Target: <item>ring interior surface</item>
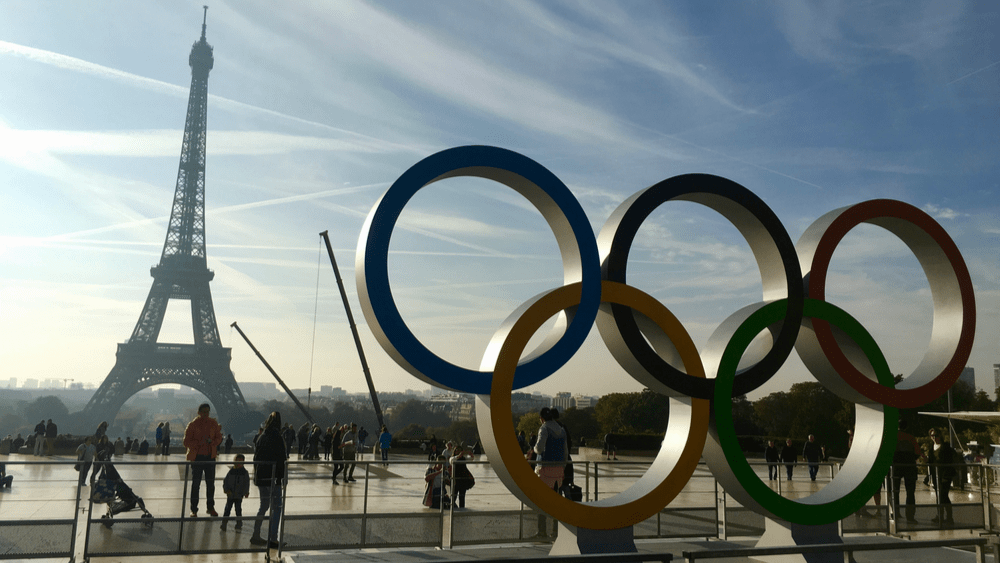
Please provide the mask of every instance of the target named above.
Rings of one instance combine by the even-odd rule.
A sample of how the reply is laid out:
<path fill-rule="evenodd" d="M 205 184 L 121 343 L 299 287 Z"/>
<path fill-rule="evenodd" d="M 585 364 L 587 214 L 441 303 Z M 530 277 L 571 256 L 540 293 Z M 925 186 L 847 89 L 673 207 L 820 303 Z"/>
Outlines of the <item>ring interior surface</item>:
<path fill-rule="evenodd" d="M 794 347 L 800 325 L 804 293 L 799 262 L 794 246 L 784 227 L 770 208 L 750 190 L 728 179 L 706 174 L 688 174 L 670 178 L 638 192 L 621 204 L 611 215 L 597 238 L 602 260 L 602 275 L 605 280 L 626 283 L 628 256 L 635 237 L 643 221 L 661 204 L 671 201 L 688 201 L 703 205 L 719 213 L 732 223 L 747 241 L 756 260 L 762 278 L 764 302 L 788 298 L 786 322 L 774 327 L 772 346 L 760 361 L 740 372 L 735 384 L 735 394 L 746 394 L 762 385 L 779 370 Z M 714 395 L 713 380 L 690 377 L 678 368 L 668 343 L 663 341 L 656 331 L 646 331 L 641 314 L 619 305 L 611 304 L 612 316 L 598 316 L 598 329 L 607 346 L 619 363 L 634 377 L 655 380 L 681 395 L 707 399 Z M 707 359 L 706 364 L 716 364 L 718 359 Z M 715 375 L 709 370 L 708 377 Z"/>
<path fill-rule="evenodd" d="M 578 291 L 567 285 L 551 291 L 514 321 L 514 328 L 506 332 L 504 345 L 493 355 L 484 357 L 481 369 L 495 368 L 491 394 L 477 396 L 477 422 L 485 450 L 496 472 L 507 488 L 525 504 L 570 525 L 587 529 L 618 529 L 640 522 L 656 514 L 682 490 L 693 474 L 703 451 L 708 428 L 709 400 L 671 397 L 665 437 L 657 456 L 645 474 L 624 491 L 612 497 L 585 503 L 572 502 L 546 487 L 523 456 L 511 423 L 511 389 L 517 358 L 536 329 L 559 311 L 576 305 Z M 638 309 L 657 322 L 661 329 L 674 338 L 685 367 L 695 377 L 704 377 L 696 348 L 678 320 L 654 298 L 632 287 L 606 281 L 603 285 L 602 299 Z"/>
<path fill-rule="evenodd" d="M 442 388 L 477 394 L 489 393 L 492 374 L 460 367 L 437 356 L 419 341 L 403 320 L 392 295 L 388 272 L 388 254 L 391 235 L 402 210 L 416 192 L 434 182 L 447 178 L 471 176 L 492 180 L 517 191 L 537 208 L 552 230 L 561 253 L 565 284 L 579 283 L 580 302 L 564 331 L 547 338 L 539 352 L 525 360 L 514 383 L 516 389 L 538 382 L 561 367 L 579 349 L 593 325 L 600 303 L 600 270 L 596 243 L 590 223 L 578 201 L 558 178 L 538 163 L 518 153 L 495 147 L 471 146 L 452 148 L 427 157 L 408 169 L 383 195 L 370 212 L 362 228 L 356 256 L 356 280 L 362 311 L 377 341 L 396 363 L 421 380 Z"/>

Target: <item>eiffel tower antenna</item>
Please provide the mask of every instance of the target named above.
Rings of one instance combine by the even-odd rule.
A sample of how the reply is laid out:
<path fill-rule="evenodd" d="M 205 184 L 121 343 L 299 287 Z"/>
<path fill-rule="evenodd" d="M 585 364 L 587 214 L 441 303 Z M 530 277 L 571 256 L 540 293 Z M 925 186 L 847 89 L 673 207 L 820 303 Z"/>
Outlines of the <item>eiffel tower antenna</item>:
<path fill-rule="evenodd" d="M 150 270 L 153 283 L 143 309 L 128 341 L 118 345 L 115 366 L 79 416 L 80 431 L 89 432 L 88 423 L 95 427 L 102 420 L 113 419 L 127 400 L 142 389 L 161 384 L 179 384 L 196 389 L 208 397 L 223 425 L 234 434 L 247 422 L 243 420 L 248 408 L 230 367 L 231 349 L 221 345 L 209 284 L 215 273 L 207 268 L 205 236 L 205 176 L 207 125 L 208 76 L 214 64 L 213 49 L 206 41 L 207 5 L 200 39 L 193 44 L 189 58 L 192 78 L 175 192 L 165 240 L 159 263 Z M 169 299 L 181 299 L 190 301 L 194 344 L 166 344 L 157 342 Z"/>

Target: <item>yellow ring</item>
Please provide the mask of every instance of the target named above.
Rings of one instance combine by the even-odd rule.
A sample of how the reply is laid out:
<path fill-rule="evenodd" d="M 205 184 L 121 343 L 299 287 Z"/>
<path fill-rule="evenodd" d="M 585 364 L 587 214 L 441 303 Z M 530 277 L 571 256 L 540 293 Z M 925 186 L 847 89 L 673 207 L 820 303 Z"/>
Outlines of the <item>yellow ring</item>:
<path fill-rule="evenodd" d="M 517 442 L 511 420 L 511 392 L 518 360 L 529 340 L 544 322 L 561 311 L 572 308 L 579 304 L 581 292 L 580 282 L 551 290 L 529 306 L 511 328 L 498 353 L 489 397 L 480 397 L 479 408 L 485 407 L 489 414 L 492 432 L 483 432 L 488 455 L 498 455 L 506 471 L 497 472 L 507 487 L 526 504 L 572 526 L 589 529 L 615 529 L 636 524 L 655 515 L 683 489 L 693 474 L 702 454 L 707 435 L 710 415 L 710 400 L 672 396 L 667 431 L 659 452 L 649 469 L 636 483 L 614 497 L 586 503 L 572 502 L 545 486 L 526 461 Z M 603 281 L 601 302 L 627 306 L 645 315 L 664 331 L 674 344 L 686 371 L 691 376 L 705 378 L 704 368 L 694 343 L 678 319 L 661 303 L 642 291 L 618 282 Z"/>

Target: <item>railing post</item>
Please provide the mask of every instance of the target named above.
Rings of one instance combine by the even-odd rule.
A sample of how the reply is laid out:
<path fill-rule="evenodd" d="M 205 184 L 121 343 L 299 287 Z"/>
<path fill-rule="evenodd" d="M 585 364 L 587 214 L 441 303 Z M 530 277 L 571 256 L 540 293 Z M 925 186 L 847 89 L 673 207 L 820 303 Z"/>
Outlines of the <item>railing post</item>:
<path fill-rule="evenodd" d="M 717 479 L 713 478 L 716 500 L 715 507 L 716 505 L 718 527 L 717 532 L 718 537 L 723 540 L 727 540 L 726 519 L 726 494 L 724 489 L 721 489 L 721 496 L 719 492 L 721 487 Z"/>
<path fill-rule="evenodd" d="M 595 501 L 599 500 L 599 462 L 595 462 L 594 467 L 594 499 Z"/>
<path fill-rule="evenodd" d="M 361 546 L 363 547 L 366 545 L 367 517 L 368 499 L 369 493 L 370 469 L 370 462 L 365 465 L 365 483 L 364 487 L 363 510 L 361 524 Z"/>
<path fill-rule="evenodd" d="M 585 497 L 584 497 L 586 501 L 590 501 L 590 462 L 588 459 L 585 463 Z"/>
<path fill-rule="evenodd" d="M 190 470 L 190 464 L 185 462 L 185 468 L 184 477 L 182 483 L 182 498 L 179 530 L 178 539 L 178 552 L 182 551 L 184 528 L 188 489 L 188 481 Z"/>
<path fill-rule="evenodd" d="M 84 541 L 83 551 L 80 559 L 84 561 L 88 560 L 87 556 L 87 552 L 89 545 L 89 511 L 84 514 L 84 509 L 81 505 L 82 485 L 82 481 L 78 478 L 77 490 L 75 503 L 71 545 L 71 555 L 74 559 L 77 555 L 78 527 L 78 523 L 82 515 L 84 519 L 84 530 L 86 531 Z"/>

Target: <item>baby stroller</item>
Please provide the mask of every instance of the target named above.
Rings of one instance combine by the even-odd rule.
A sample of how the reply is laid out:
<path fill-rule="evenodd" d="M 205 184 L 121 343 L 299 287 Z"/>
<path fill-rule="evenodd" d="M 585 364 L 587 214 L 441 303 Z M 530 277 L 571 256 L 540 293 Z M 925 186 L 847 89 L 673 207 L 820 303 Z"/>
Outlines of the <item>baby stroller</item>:
<path fill-rule="evenodd" d="M 141 519 L 153 519 L 152 515 L 146 508 L 142 498 L 135 494 L 131 488 L 127 485 L 111 462 L 105 462 L 92 492 L 91 501 L 95 504 L 107 504 L 107 513 L 101 516 L 102 524 L 109 529 L 114 525 L 112 520 L 115 515 L 132 510 L 138 507 L 142 512 Z M 149 528 L 153 527 L 152 521 L 142 523 Z"/>

